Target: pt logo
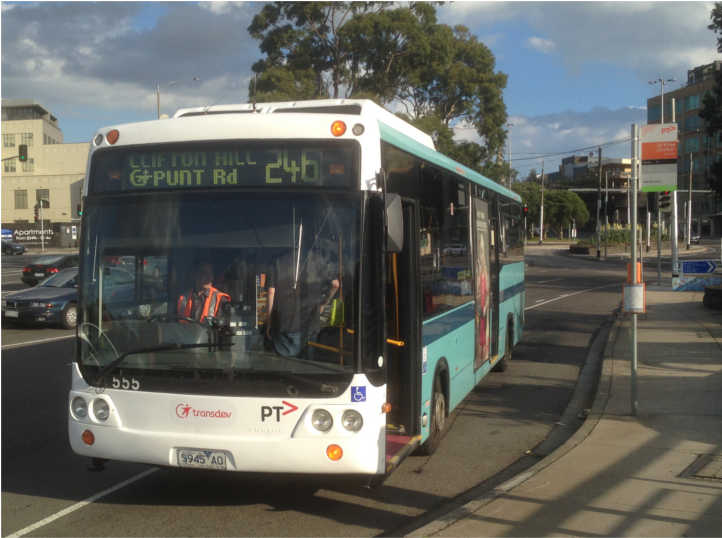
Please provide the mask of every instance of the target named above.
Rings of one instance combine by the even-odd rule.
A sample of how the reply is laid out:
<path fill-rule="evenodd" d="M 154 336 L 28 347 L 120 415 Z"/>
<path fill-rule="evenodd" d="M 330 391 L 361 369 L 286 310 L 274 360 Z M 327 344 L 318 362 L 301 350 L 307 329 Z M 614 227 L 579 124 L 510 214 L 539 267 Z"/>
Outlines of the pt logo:
<path fill-rule="evenodd" d="M 265 422 L 266 419 L 271 419 L 275 414 L 275 421 L 280 423 L 280 418 L 283 414 L 284 416 L 297 410 L 298 407 L 286 401 L 281 402 L 285 405 L 279 406 L 261 406 L 261 421 Z"/>

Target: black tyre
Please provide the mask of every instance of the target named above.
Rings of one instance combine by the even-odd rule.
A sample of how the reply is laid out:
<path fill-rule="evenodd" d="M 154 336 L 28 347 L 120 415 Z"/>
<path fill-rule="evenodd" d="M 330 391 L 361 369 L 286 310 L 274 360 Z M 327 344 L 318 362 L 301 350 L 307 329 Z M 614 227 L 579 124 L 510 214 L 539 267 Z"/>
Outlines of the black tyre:
<path fill-rule="evenodd" d="M 419 451 L 422 455 L 431 455 L 436 451 L 444 435 L 446 426 L 447 410 L 447 402 L 442 387 L 440 376 L 438 373 L 435 379 L 432 400 L 430 423 L 430 434 L 425 443 L 420 446 Z"/>
<path fill-rule="evenodd" d="M 77 323 L 77 305 L 73 303 L 69 303 L 64 309 L 61 314 L 61 324 L 63 328 L 68 329 L 72 329 L 76 327 Z"/>

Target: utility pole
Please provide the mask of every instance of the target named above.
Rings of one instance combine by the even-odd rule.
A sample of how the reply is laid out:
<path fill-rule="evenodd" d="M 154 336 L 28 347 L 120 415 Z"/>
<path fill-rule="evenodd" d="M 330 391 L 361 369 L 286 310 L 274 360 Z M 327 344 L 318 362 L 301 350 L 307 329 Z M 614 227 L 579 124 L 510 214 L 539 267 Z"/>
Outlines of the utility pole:
<path fill-rule="evenodd" d="M 637 199 L 639 164 L 639 130 L 637 124 L 632 124 L 632 179 L 632 233 L 633 239 L 631 249 L 631 283 L 638 284 L 637 273 Z M 631 392 L 630 390 L 632 415 L 636 417 L 638 408 L 637 385 L 637 364 L 638 360 L 637 331 L 637 313 L 632 313 L 632 354 L 631 377 Z"/>
<path fill-rule="evenodd" d="M 607 259 L 608 234 L 609 215 L 608 206 L 608 169 L 605 173 L 605 197 L 604 210 L 605 208 L 604 217 L 604 232 L 605 236 L 604 245 L 604 258 Z"/>
<path fill-rule="evenodd" d="M 541 184 L 541 188 L 540 219 L 540 231 L 539 242 L 540 246 L 543 242 L 544 226 L 544 161 L 542 161 Z"/>
<path fill-rule="evenodd" d="M 600 146 L 598 149 L 598 187 L 597 210 L 596 230 L 597 234 L 597 258 L 599 259 L 601 256 L 601 227 L 600 220 L 601 198 L 602 165 L 601 160 L 602 150 Z"/>

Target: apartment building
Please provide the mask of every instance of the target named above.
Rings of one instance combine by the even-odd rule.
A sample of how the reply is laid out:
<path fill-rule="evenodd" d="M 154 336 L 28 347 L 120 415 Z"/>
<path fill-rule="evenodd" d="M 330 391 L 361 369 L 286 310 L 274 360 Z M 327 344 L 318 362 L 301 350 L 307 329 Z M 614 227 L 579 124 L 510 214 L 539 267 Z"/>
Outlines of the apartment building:
<path fill-rule="evenodd" d="M 703 120 L 699 117 L 705 93 L 711 91 L 715 83 L 715 74 L 722 69 L 722 61 L 716 61 L 712 63 L 696 67 L 688 71 L 686 83 L 680 88 L 665 92 L 647 100 L 647 123 L 677 122 L 679 130 L 678 182 L 678 199 L 679 223 L 685 223 L 685 204 L 689 197 L 690 177 L 691 168 L 692 189 L 693 227 L 700 234 L 717 236 L 722 233 L 722 203 L 710 189 L 710 165 L 718 159 L 722 158 L 722 131 L 710 136 L 706 134 Z M 662 97 L 664 105 L 664 118 L 660 117 Z"/>
<path fill-rule="evenodd" d="M 63 134 L 59 126 L 57 118 L 44 107 L 32 100 L 14 99 L 2 99 L 2 227 L 6 229 L 26 230 L 35 228 L 35 205 L 40 200 L 47 200 L 47 207 L 43 208 L 42 215 L 45 227 L 51 231 L 61 225 L 73 226 L 79 223 L 76 208 L 81 199 L 82 183 L 86 171 L 89 143 L 63 143 Z M 16 157 L 21 144 L 28 145 L 28 160 L 20 163 Z M 32 240 L 33 234 L 24 234 L 17 239 Z"/>

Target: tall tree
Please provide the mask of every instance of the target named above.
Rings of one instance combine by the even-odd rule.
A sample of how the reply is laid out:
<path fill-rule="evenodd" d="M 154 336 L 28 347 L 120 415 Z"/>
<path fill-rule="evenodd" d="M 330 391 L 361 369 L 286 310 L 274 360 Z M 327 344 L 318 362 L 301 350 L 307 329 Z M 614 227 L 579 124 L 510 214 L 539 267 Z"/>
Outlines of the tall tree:
<path fill-rule="evenodd" d="M 258 40 L 265 57 L 252 66 L 257 78 L 251 89 L 258 101 L 334 97 L 370 97 L 381 104 L 400 103 L 405 109 L 407 117 L 427 132 L 435 133 L 442 144 L 439 149 L 468 166 L 496 180 L 509 177 L 509 168 L 500 157 L 505 141 L 506 111 L 502 96 L 507 76 L 496 71 L 493 53 L 463 26 L 451 27 L 437 23 L 435 5 L 427 2 L 411 2 L 405 5 L 377 2 L 277 2 L 265 5 L 249 27 L 250 34 Z M 453 136 L 453 127 L 463 123 L 474 127 L 481 143 L 474 141 L 456 142 Z"/>
<path fill-rule="evenodd" d="M 705 129 L 707 136 L 714 139 L 722 133 L 722 70 L 718 70 L 715 75 L 715 84 L 711 92 L 707 93 L 703 100 L 703 107 L 699 114 L 705 123 Z M 717 43 L 717 50 L 722 53 L 722 2 L 716 2 L 710 16 L 712 21 L 708 28 L 718 34 Z M 711 186 L 716 192 L 718 196 L 722 196 L 722 159 L 718 159 L 710 166 L 711 182 Z"/>

